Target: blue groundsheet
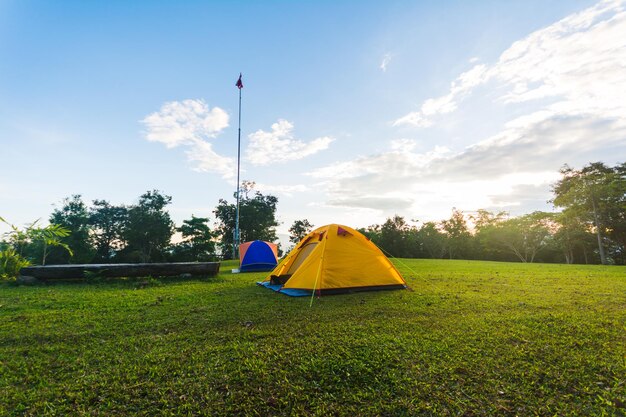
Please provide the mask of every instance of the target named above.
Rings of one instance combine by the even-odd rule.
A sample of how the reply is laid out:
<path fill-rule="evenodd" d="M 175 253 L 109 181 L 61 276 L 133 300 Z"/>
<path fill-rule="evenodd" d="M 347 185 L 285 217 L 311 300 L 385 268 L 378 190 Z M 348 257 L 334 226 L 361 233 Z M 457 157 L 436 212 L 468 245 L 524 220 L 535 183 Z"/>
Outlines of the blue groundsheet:
<path fill-rule="evenodd" d="M 310 290 L 296 289 L 290 289 L 292 288 L 284 289 L 283 290 L 282 285 L 278 284 L 273 285 L 268 281 L 264 282 L 257 282 L 257 285 L 262 286 L 269 289 L 289 296 L 296 297 L 306 296 L 310 296 L 312 292 Z"/>

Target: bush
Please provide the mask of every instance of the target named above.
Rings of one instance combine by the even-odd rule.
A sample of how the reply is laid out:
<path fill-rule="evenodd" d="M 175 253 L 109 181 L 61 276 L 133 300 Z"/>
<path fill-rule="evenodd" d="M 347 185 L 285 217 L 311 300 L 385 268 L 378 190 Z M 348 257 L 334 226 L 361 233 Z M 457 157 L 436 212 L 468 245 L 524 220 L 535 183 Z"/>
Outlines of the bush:
<path fill-rule="evenodd" d="M 0 278 L 16 278 L 19 274 L 20 269 L 30 265 L 29 261 L 18 254 L 14 248 L 8 247 L 0 252 Z"/>

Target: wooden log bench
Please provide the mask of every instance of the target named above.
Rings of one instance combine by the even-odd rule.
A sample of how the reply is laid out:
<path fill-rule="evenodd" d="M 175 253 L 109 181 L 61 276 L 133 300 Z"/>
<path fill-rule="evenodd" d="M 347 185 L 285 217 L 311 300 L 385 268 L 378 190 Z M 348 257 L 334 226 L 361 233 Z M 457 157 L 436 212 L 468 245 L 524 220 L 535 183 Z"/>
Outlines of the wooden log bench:
<path fill-rule="evenodd" d="M 24 277 L 32 277 L 42 281 L 58 279 L 71 279 L 84 278 L 90 274 L 95 274 L 102 277 L 118 277 L 177 276 L 181 275 L 204 276 L 214 276 L 218 274 L 220 262 L 183 262 L 179 263 L 156 263 L 114 264 L 75 264 L 63 265 L 31 266 L 20 269 L 20 275 Z"/>

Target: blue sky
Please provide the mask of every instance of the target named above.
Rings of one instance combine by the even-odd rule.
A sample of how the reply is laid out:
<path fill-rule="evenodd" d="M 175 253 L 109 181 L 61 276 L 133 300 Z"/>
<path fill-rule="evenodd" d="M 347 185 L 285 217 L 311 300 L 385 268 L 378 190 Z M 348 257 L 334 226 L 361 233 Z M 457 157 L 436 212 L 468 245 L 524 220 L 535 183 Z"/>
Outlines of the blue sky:
<path fill-rule="evenodd" d="M 393 213 L 421 221 L 446 219 L 454 206 L 469 213 L 482 207 L 519 214 L 539 209 L 549 210 L 550 184 L 556 180 L 558 168 L 566 163 L 578 167 L 592 161 L 623 162 L 626 151 L 626 21 L 623 2 L 566 1 L 312 2 L 122 2 L 41 2 L 0 0 L 0 146 L 3 166 L 0 177 L 0 215 L 16 225 L 47 217 L 64 197 L 81 193 L 86 201 L 103 198 L 115 204 L 132 204 L 143 191 L 158 189 L 174 198 L 169 212 L 177 223 L 193 215 L 210 217 L 219 199 L 233 196 L 237 132 L 237 75 L 243 72 L 242 178 L 257 182 L 259 190 L 279 196 L 278 214 L 283 235 L 294 220 L 306 218 L 317 226 L 333 222 L 359 227 L 382 222 Z"/>

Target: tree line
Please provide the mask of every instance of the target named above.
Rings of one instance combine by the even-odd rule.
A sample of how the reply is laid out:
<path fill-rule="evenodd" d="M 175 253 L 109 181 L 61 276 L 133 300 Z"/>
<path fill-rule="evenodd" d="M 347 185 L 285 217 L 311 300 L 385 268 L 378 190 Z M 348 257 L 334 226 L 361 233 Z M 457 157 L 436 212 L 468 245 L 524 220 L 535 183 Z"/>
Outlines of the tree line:
<path fill-rule="evenodd" d="M 626 163 L 612 167 L 596 162 L 577 170 L 567 166 L 560 170 L 561 178 L 552 186 L 553 204 L 560 211 L 552 213 L 539 211 L 515 217 L 503 212 L 480 210 L 468 214 L 454 208 L 449 219 L 410 225 L 400 214 L 389 218 L 383 223 L 359 229 L 389 255 L 395 257 L 499 260 L 505 261 L 626 264 Z M 173 198 L 153 189 L 141 195 L 134 205 L 114 205 L 104 200 L 94 200 L 88 205 L 79 194 L 64 199 L 61 206 L 53 211 L 47 227 L 37 227 L 36 222 L 23 229 L 14 226 L 0 241 L 0 274 L 10 265 L 22 265 L 29 262 L 42 264 L 206 261 L 231 258 L 236 206 L 221 198 L 213 211 L 215 219 L 212 229 L 209 218 L 192 216 L 177 227 L 166 210 Z M 240 192 L 240 233 L 242 242 L 253 240 L 277 241 L 276 228 L 279 224 L 276 217 L 278 198 L 255 190 L 253 182 L 243 181 Z M 291 243 L 295 244 L 314 227 L 307 219 L 294 221 L 289 230 Z"/>
<path fill-rule="evenodd" d="M 596 162 L 577 170 L 565 165 L 560 171 L 561 177 L 552 187 L 553 197 L 551 202 L 560 212 L 548 212 L 538 211 L 513 218 L 505 212 L 494 212 L 481 209 L 468 215 L 454 208 L 449 219 L 436 222 L 426 222 L 419 226 L 411 225 L 401 216 L 396 215 L 381 225 L 373 225 L 359 230 L 390 255 L 397 257 L 497 260 L 502 261 L 626 264 L 626 164 L 622 163 L 612 167 Z"/>
<path fill-rule="evenodd" d="M 55 209 L 49 217 L 49 226 L 42 228 L 35 222 L 22 229 L 10 224 L 11 229 L 0 241 L 0 273 L 15 275 L 19 268 L 31 264 L 52 264 L 176 262 L 213 261 L 222 258 L 228 259 L 232 256 L 233 234 L 235 223 L 235 205 L 221 198 L 213 212 L 216 220 L 212 229 L 209 218 L 192 216 L 176 227 L 166 208 L 172 202 L 172 197 L 153 189 L 141 195 L 137 203 L 129 205 L 115 205 L 105 200 L 93 200 L 90 205 L 84 201 L 81 195 L 74 195 L 64 199 L 60 207 Z M 254 182 L 244 182 L 241 189 L 240 210 L 241 241 L 256 240 L 276 241 L 276 211 L 278 199 L 274 196 L 266 195 L 254 190 Z"/>

